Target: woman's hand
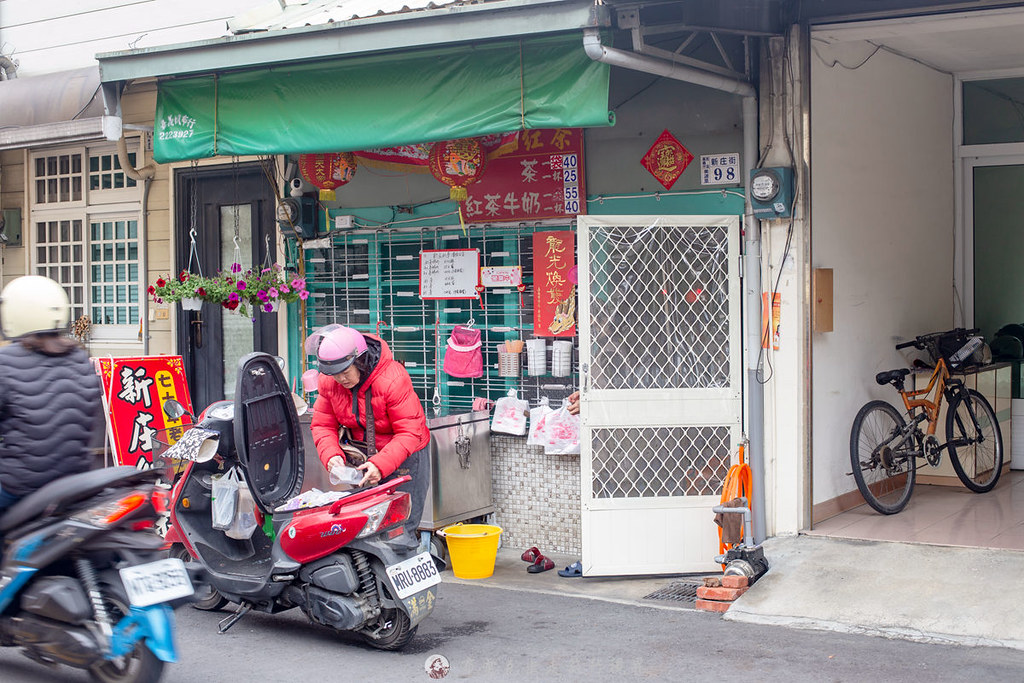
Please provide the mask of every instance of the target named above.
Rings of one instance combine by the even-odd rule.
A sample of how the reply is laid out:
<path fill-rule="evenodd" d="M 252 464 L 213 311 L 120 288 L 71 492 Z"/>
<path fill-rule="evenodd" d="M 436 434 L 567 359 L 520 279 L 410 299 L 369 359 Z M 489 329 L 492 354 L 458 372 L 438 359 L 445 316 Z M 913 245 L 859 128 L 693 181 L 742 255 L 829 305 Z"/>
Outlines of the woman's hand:
<path fill-rule="evenodd" d="M 570 414 L 574 415 L 578 415 L 580 410 L 580 392 L 576 391 L 569 395 L 567 409 Z"/>
<path fill-rule="evenodd" d="M 327 464 L 326 468 L 328 472 L 331 472 L 333 469 L 347 466 L 344 456 L 335 456 L 330 458 Z"/>
<path fill-rule="evenodd" d="M 378 484 L 382 478 L 380 470 L 370 461 L 368 461 L 355 468 L 366 473 L 358 486 L 360 487 L 369 486 L 374 486 Z"/>

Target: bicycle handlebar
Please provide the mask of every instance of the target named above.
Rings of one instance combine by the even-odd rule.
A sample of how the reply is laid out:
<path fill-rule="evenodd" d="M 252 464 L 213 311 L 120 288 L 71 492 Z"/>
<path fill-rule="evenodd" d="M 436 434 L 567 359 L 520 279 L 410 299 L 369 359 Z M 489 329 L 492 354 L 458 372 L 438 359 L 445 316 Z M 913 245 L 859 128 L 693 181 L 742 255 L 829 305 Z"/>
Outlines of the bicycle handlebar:
<path fill-rule="evenodd" d="M 942 337 L 955 334 L 962 335 L 967 337 L 976 335 L 980 332 L 979 328 L 966 329 L 964 328 L 954 328 L 956 329 L 946 331 L 917 336 L 914 340 L 896 345 L 895 348 L 899 350 L 910 347 L 913 347 L 924 350 L 928 344 Z"/>

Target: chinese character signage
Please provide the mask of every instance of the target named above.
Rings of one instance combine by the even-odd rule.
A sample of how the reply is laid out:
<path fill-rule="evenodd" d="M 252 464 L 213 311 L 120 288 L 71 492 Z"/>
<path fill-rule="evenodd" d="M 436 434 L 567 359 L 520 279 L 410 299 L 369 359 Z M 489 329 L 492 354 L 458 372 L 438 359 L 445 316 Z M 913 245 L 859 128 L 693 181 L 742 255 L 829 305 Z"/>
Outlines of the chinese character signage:
<path fill-rule="evenodd" d="M 522 131 L 516 151 L 491 159 L 479 181 L 467 187 L 468 197 L 465 206 L 465 217 L 468 222 L 489 222 L 523 220 L 573 216 L 586 213 L 586 198 L 583 174 L 583 134 L 581 129 L 560 128 Z"/>
<path fill-rule="evenodd" d="M 534 336 L 572 337 L 575 333 L 576 282 L 575 273 L 575 234 L 571 231 L 537 232 L 533 234 L 534 272 Z"/>
<path fill-rule="evenodd" d="M 701 174 L 701 185 L 740 184 L 739 153 L 728 153 L 726 154 L 704 155 L 700 156 Z"/>
<path fill-rule="evenodd" d="M 116 463 L 144 469 L 152 466 L 154 441 L 159 430 L 168 430 L 161 440 L 172 444 L 183 432 L 181 419 L 172 420 L 163 413 L 162 406 L 167 399 L 175 399 L 191 412 L 192 408 L 185 377 L 183 362 L 181 356 L 149 356 L 130 358 L 102 358 L 97 360 L 104 390 L 104 403 L 108 425 L 108 437 L 111 442 Z"/>
<path fill-rule="evenodd" d="M 668 130 L 664 130 L 642 159 L 641 163 L 667 190 L 671 188 L 692 160 L 693 156 Z"/>

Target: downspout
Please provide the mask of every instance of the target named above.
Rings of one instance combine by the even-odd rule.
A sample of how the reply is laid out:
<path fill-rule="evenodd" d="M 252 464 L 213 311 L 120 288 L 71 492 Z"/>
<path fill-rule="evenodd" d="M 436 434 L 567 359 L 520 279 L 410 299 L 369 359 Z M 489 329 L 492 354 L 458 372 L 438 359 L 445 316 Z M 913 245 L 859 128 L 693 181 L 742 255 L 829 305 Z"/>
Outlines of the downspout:
<path fill-rule="evenodd" d="M 129 158 L 125 139 L 123 132 L 117 142 L 117 155 L 121 168 L 130 179 L 143 182 L 143 195 L 141 205 L 141 228 L 140 233 L 143 237 L 140 252 L 140 273 L 143 278 L 148 279 L 148 246 L 149 242 L 148 229 L 148 198 L 151 186 L 151 182 L 156 172 L 156 166 L 151 162 L 138 169 L 134 168 Z M 149 315 L 141 315 L 141 333 L 143 345 L 143 355 L 149 355 Z"/>
<path fill-rule="evenodd" d="M 17 73 L 18 63 L 9 57 L 0 54 L 0 76 L 2 76 L 1 80 L 9 80 L 17 78 Z"/>
<path fill-rule="evenodd" d="M 747 327 L 744 342 L 747 364 L 747 436 L 749 443 L 747 454 L 752 473 L 753 500 L 758 502 L 752 511 L 754 543 L 761 543 L 766 537 L 763 430 L 764 416 L 764 401 L 763 386 L 757 379 L 757 367 L 760 354 L 761 315 L 762 311 L 760 273 L 760 221 L 754 219 L 748 190 L 746 197 L 744 219 L 744 269 L 746 320 Z M 695 84 L 741 96 L 742 100 L 744 179 L 749 177 L 758 157 L 757 128 L 757 101 L 755 88 L 748 82 L 647 56 L 606 46 L 601 43 L 599 28 L 584 28 L 583 45 L 586 55 L 593 60 L 622 68 Z"/>

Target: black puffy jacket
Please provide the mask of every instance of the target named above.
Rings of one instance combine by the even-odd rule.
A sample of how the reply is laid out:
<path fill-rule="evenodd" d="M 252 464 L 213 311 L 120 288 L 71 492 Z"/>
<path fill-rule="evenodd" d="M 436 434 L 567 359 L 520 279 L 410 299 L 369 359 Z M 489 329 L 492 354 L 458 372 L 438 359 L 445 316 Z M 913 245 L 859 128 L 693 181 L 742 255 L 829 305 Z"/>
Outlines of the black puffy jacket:
<path fill-rule="evenodd" d="M 93 455 L 90 448 L 103 424 L 100 381 L 86 352 L 78 347 L 63 355 L 53 356 L 31 351 L 16 342 L 0 348 L 0 489 L 13 495 L 24 496 L 60 477 L 89 470 L 93 465 Z"/>

